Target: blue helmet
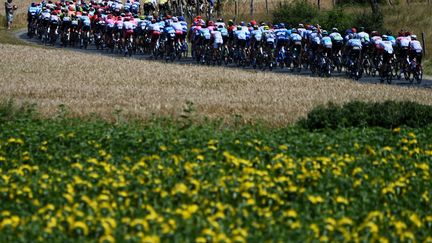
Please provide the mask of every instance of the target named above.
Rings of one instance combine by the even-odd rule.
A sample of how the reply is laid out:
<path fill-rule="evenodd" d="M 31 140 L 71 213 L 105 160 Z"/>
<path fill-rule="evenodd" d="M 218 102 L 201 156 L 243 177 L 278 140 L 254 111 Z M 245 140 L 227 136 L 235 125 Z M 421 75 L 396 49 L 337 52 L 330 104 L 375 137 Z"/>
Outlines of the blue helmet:
<path fill-rule="evenodd" d="M 185 20 L 183 16 L 179 16 L 178 19 L 180 21 L 184 21 Z"/>
<path fill-rule="evenodd" d="M 279 26 L 281 28 L 285 28 L 285 24 L 284 23 L 280 23 Z"/>
<path fill-rule="evenodd" d="M 279 27 L 280 26 L 276 24 L 272 27 L 274 27 L 274 29 L 278 29 Z"/>

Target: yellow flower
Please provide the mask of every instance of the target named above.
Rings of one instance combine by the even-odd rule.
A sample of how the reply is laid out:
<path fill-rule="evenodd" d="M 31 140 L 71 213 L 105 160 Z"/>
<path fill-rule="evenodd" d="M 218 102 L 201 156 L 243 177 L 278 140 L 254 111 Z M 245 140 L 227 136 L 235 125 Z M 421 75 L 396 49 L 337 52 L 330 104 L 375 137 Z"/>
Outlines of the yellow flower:
<path fill-rule="evenodd" d="M 111 235 L 106 235 L 102 236 L 99 240 L 100 243 L 109 243 L 116 242 L 114 237 Z"/>
<path fill-rule="evenodd" d="M 378 233 L 379 229 L 379 228 L 376 224 L 372 222 L 368 222 L 366 225 L 366 227 L 368 227 L 371 233 L 374 234 Z"/>
<path fill-rule="evenodd" d="M 396 230 L 397 234 L 402 234 L 400 233 L 404 232 L 407 227 L 405 223 L 401 221 L 397 221 L 393 223 L 394 226 Z"/>
<path fill-rule="evenodd" d="M 207 242 L 206 238 L 202 237 L 197 237 L 195 240 L 196 243 L 206 243 Z"/>
<path fill-rule="evenodd" d="M 288 146 L 286 145 L 279 145 L 279 149 L 282 150 L 288 150 Z"/>
<path fill-rule="evenodd" d="M 395 133 L 400 133 L 401 129 L 400 127 L 396 127 L 398 128 L 394 128 L 393 131 Z"/>
<path fill-rule="evenodd" d="M 405 231 L 401 236 L 402 237 L 400 237 L 402 241 L 411 240 L 409 241 L 414 242 L 415 238 L 414 234 L 413 233 L 409 231 Z"/>
<path fill-rule="evenodd" d="M 24 144 L 23 140 L 19 138 L 9 138 L 8 141 L 9 144 L 13 144 L 13 143 L 21 145 Z"/>
<path fill-rule="evenodd" d="M 321 196 L 317 196 L 309 195 L 308 198 L 309 201 L 313 204 L 323 203 L 324 201 L 324 200 Z"/>
<path fill-rule="evenodd" d="M 414 225 L 419 228 L 423 227 L 422 226 L 422 223 L 420 218 L 416 215 L 418 214 L 413 213 L 409 218 Z"/>
<path fill-rule="evenodd" d="M 171 193 L 173 194 L 171 195 L 179 194 L 179 193 L 183 194 L 187 192 L 188 190 L 187 186 L 183 183 L 177 183 Z"/>
<path fill-rule="evenodd" d="M 285 210 L 284 215 L 285 217 L 296 218 L 297 216 L 297 212 L 295 210 L 291 209 L 290 209 L 286 211 Z"/>
<path fill-rule="evenodd" d="M 166 151 L 167 149 L 167 147 L 163 145 L 162 145 L 158 148 L 162 151 Z"/>
<path fill-rule="evenodd" d="M 80 221 L 75 221 L 77 222 L 74 222 L 71 228 L 73 231 L 77 230 L 81 230 L 82 232 L 85 236 L 88 235 L 89 231 L 88 227 L 84 222 Z"/>
<path fill-rule="evenodd" d="M 341 196 L 337 196 L 336 201 L 338 203 L 348 205 L 349 203 L 348 199 L 345 198 Z"/>
<path fill-rule="evenodd" d="M 151 236 L 144 236 L 141 240 L 142 243 L 158 243 L 160 242 L 160 238 L 158 236 L 154 235 L 149 235 Z"/>
<path fill-rule="evenodd" d="M 149 229 L 149 225 L 147 221 L 143 219 L 135 219 L 131 221 L 130 226 L 134 228 L 139 226 L 140 227 L 141 227 L 145 230 L 143 231 L 148 231 Z"/>
<path fill-rule="evenodd" d="M 310 225 L 310 229 L 314 232 L 315 237 L 318 238 L 320 234 L 320 230 L 318 226 L 318 225 L 313 223 L 313 224 Z"/>
<path fill-rule="evenodd" d="M 345 225 L 352 225 L 353 223 L 353 222 L 350 218 L 346 217 L 342 217 L 342 218 L 338 220 L 338 225 L 342 226 Z"/>

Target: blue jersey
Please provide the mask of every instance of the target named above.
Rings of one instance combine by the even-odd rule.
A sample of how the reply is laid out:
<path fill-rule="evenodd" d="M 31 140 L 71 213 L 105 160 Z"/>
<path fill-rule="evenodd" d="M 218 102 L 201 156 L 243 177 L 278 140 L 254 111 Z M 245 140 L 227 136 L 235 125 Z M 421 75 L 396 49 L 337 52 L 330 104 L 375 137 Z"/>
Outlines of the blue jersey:
<path fill-rule="evenodd" d="M 288 40 L 289 36 L 288 30 L 284 28 L 280 29 L 275 30 L 276 39 L 279 40 Z"/>

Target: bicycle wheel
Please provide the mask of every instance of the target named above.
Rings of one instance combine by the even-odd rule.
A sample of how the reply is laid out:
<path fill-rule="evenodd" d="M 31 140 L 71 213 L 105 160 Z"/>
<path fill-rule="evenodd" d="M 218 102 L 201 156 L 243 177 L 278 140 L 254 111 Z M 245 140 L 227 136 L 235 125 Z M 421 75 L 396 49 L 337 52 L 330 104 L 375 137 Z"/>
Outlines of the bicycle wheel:
<path fill-rule="evenodd" d="M 416 75 L 415 74 L 416 78 L 417 84 L 421 84 L 423 76 L 423 71 L 421 66 L 419 65 L 417 66 Z"/>
<path fill-rule="evenodd" d="M 386 81 L 389 85 L 390 84 L 392 83 L 393 75 L 392 67 L 389 65 L 388 65 L 386 73 Z"/>

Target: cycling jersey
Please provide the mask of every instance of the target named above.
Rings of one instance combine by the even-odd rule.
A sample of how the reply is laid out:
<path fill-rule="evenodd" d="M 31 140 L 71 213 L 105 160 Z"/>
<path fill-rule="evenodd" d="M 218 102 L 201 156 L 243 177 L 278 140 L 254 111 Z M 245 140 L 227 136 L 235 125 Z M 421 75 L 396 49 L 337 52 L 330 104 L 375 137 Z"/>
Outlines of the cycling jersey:
<path fill-rule="evenodd" d="M 262 31 L 260 30 L 252 30 L 251 34 L 252 38 L 256 41 L 261 41 L 262 39 Z"/>
<path fill-rule="evenodd" d="M 215 25 L 216 26 L 218 27 L 221 26 L 224 28 L 225 28 L 225 23 L 223 22 L 216 22 Z"/>
<path fill-rule="evenodd" d="M 343 42 L 343 38 L 340 33 L 336 32 L 330 34 L 330 38 L 331 38 L 333 42 Z"/>
<path fill-rule="evenodd" d="M 326 48 L 332 48 L 332 41 L 330 37 L 328 36 L 326 36 L 322 38 L 321 41 L 322 46 L 324 46 Z"/>
<path fill-rule="evenodd" d="M 347 43 L 347 46 L 353 50 L 360 50 L 362 49 L 362 45 L 361 40 L 357 39 L 349 39 Z"/>
<path fill-rule="evenodd" d="M 370 41 L 369 34 L 363 31 L 358 33 L 357 32 L 356 38 L 359 39 L 360 39 L 363 44 L 371 42 Z"/>
<path fill-rule="evenodd" d="M 265 31 L 264 32 L 264 37 L 266 42 L 269 43 L 274 43 L 276 38 L 276 37 L 273 31 L 269 30 Z"/>
<path fill-rule="evenodd" d="M 411 38 L 409 37 L 398 37 L 396 41 L 397 45 L 402 48 L 408 48 L 410 44 Z"/>
<path fill-rule="evenodd" d="M 290 36 L 290 41 L 295 45 L 301 45 L 302 38 L 300 34 L 294 33 L 293 32 Z"/>
<path fill-rule="evenodd" d="M 391 41 L 387 40 L 388 41 L 381 41 L 379 42 L 379 46 L 388 54 L 393 54 L 393 45 Z"/>
<path fill-rule="evenodd" d="M 134 23 L 130 21 L 126 21 L 123 23 L 123 27 L 126 31 L 129 30 L 134 30 L 136 27 Z"/>
<path fill-rule="evenodd" d="M 211 33 L 214 40 L 214 43 L 217 44 L 223 44 L 223 40 L 221 32 L 217 31 L 214 31 Z"/>
<path fill-rule="evenodd" d="M 283 28 L 275 30 L 276 39 L 279 41 L 281 40 L 283 41 L 287 41 L 289 37 L 289 33 L 287 29 L 286 28 Z"/>
<path fill-rule="evenodd" d="M 82 20 L 83 26 L 89 27 L 91 25 L 91 21 L 89 17 L 87 16 L 81 16 L 80 18 L 81 22 Z"/>
<path fill-rule="evenodd" d="M 239 40 L 246 40 L 246 34 L 247 34 L 245 30 L 241 29 L 243 30 L 236 30 L 234 33 L 235 37 Z"/>
<path fill-rule="evenodd" d="M 421 43 L 417 40 L 413 40 L 409 42 L 409 46 L 410 50 L 415 51 L 413 52 L 421 53 L 423 50 Z"/>
<path fill-rule="evenodd" d="M 38 13 L 39 15 L 39 8 L 37 7 L 30 7 L 28 8 L 28 12 L 31 16 L 35 17 L 33 16 L 37 16 Z"/>
<path fill-rule="evenodd" d="M 201 28 L 200 31 L 200 36 L 207 40 L 210 40 L 211 38 L 211 34 L 209 29 L 207 28 Z"/>
<path fill-rule="evenodd" d="M 303 38 L 305 38 L 306 30 L 305 28 L 298 28 L 297 30 L 299 35 Z"/>

